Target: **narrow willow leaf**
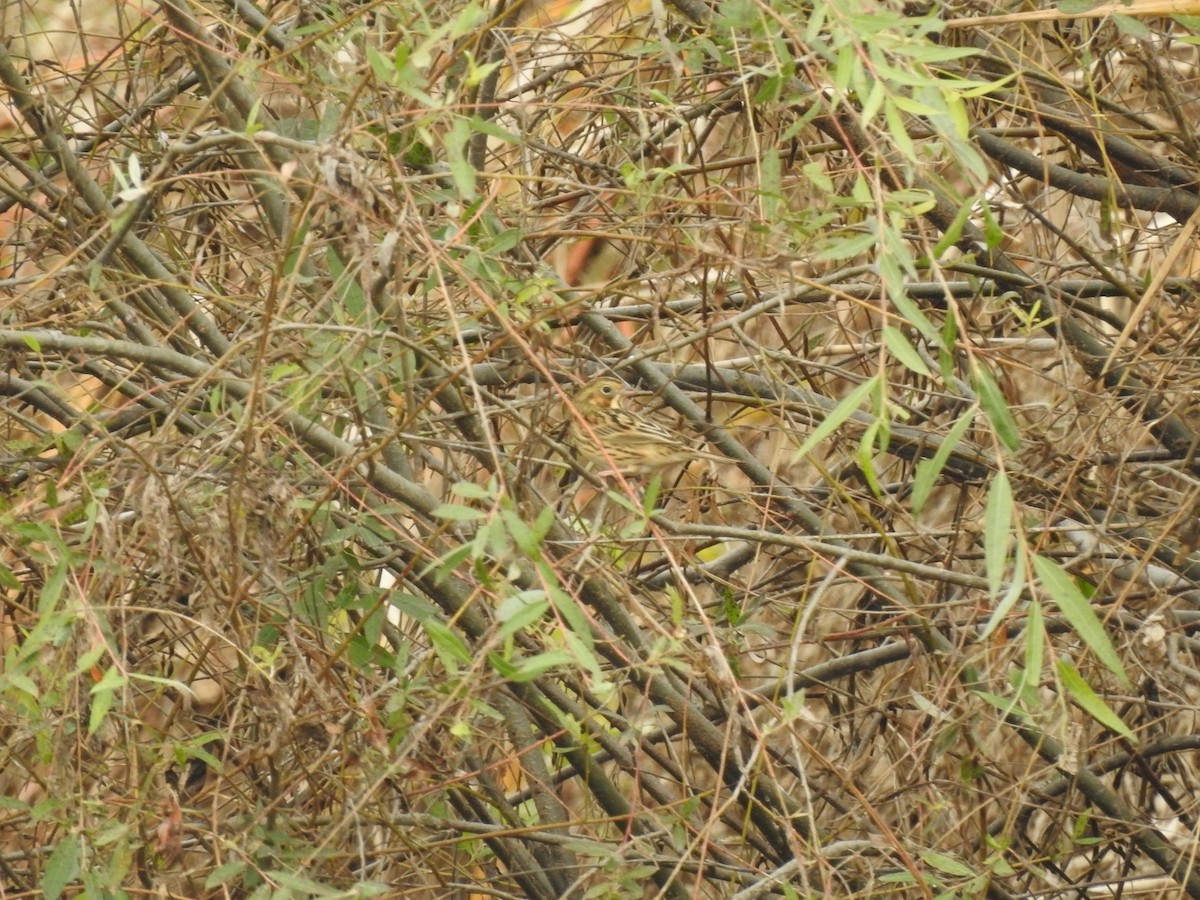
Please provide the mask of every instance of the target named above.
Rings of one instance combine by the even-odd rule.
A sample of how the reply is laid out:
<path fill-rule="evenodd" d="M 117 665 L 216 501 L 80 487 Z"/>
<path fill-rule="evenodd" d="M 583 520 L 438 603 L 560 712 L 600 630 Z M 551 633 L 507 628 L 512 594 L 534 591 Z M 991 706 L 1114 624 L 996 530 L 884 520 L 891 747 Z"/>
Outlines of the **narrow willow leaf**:
<path fill-rule="evenodd" d="M 437 607 L 426 599 L 415 595 L 401 592 L 396 592 L 389 595 L 389 606 L 399 614 L 411 617 L 419 623 L 427 621 L 436 617 L 439 611 Z"/>
<path fill-rule="evenodd" d="M 845 397 L 810 434 L 796 453 L 797 458 L 802 457 L 835 431 L 858 411 L 863 401 L 880 388 L 879 376 L 873 376 Z"/>
<path fill-rule="evenodd" d="M 976 364 L 973 373 L 973 382 L 979 398 L 980 404 L 1000 439 L 1010 451 L 1016 451 L 1021 446 L 1021 436 L 1017 424 L 997 383 L 989 370 L 981 364 Z"/>
<path fill-rule="evenodd" d="M 525 236 L 523 230 L 516 228 L 509 228 L 503 230 L 496 234 L 487 248 L 487 252 L 496 255 L 501 255 L 506 253 L 521 242 Z"/>
<path fill-rule="evenodd" d="M 1155 35 L 1148 26 L 1136 18 L 1115 13 L 1112 17 L 1113 23 L 1121 34 L 1141 40 L 1151 40 Z"/>
<path fill-rule="evenodd" d="M 918 465 L 914 479 L 911 504 L 914 514 L 920 514 L 936 482 L 947 462 L 974 421 L 976 410 L 972 409 L 957 421 L 944 438 L 932 458 L 923 459 Z"/>
<path fill-rule="evenodd" d="M 596 685 L 603 684 L 605 677 L 605 670 L 600 660 L 594 652 L 594 643 L 589 635 L 578 635 L 574 632 L 567 631 L 561 634 L 568 651 L 571 655 L 576 669 L 581 667 L 587 670 Z"/>
<path fill-rule="evenodd" d="M 489 662 L 497 673 L 510 682 L 523 683 L 531 681 L 556 668 L 570 667 L 574 661 L 571 655 L 563 651 L 556 650 L 513 661 L 507 660 L 497 652 L 488 655 Z"/>
<path fill-rule="evenodd" d="M 860 470 L 872 494 L 878 498 L 883 497 L 883 489 L 878 480 L 874 465 L 875 447 L 881 431 L 880 421 L 877 420 L 868 426 L 858 447 L 856 455 Z"/>
<path fill-rule="evenodd" d="M 1046 593 L 1059 608 L 1074 631 L 1095 655 L 1099 661 L 1119 678 L 1123 686 L 1130 687 L 1130 682 L 1119 657 L 1100 621 L 1075 581 L 1053 560 L 1036 554 L 1033 558 L 1034 569 Z"/>
<path fill-rule="evenodd" d="M 932 259 L 939 260 L 949 249 L 957 244 L 961 237 L 965 226 L 971 214 L 974 203 L 974 197 L 964 202 L 957 212 L 954 219 L 945 231 L 931 252 Z"/>
<path fill-rule="evenodd" d="M 578 636 L 580 640 L 590 647 L 593 637 L 589 617 L 576 598 L 559 586 L 557 574 L 551 567 L 543 563 L 539 563 L 538 568 L 543 581 L 547 587 L 547 595 L 555 610 L 567 626 L 568 631 Z"/>
<path fill-rule="evenodd" d="M 38 615 L 45 615 L 53 611 L 57 606 L 62 594 L 69 568 L 66 560 L 60 560 L 55 566 L 50 576 L 45 582 L 39 594 L 38 607 Z"/>
<path fill-rule="evenodd" d="M 661 493 L 662 481 L 660 477 L 654 477 L 646 487 L 643 499 L 641 512 L 647 518 L 651 517 L 655 513 L 658 499 Z"/>
<path fill-rule="evenodd" d="M 1133 732 L 1093 689 L 1076 669 L 1065 660 L 1060 660 L 1057 666 L 1059 678 L 1064 688 L 1074 701 L 1089 715 L 1103 726 L 1121 735 L 1131 742 L 1136 743 L 1137 739 Z"/>
<path fill-rule="evenodd" d="M 496 606 L 496 618 L 499 623 L 498 636 L 502 639 L 506 639 L 542 618 L 549 608 L 549 601 L 543 590 L 530 590 L 516 593 L 505 598 Z"/>
<path fill-rule="evenodd" d="M 933 346 L 942 347 L 941 335 L 917 304 L 913 302 L 909 296 L 902 291 L 894 291 L 888 296 L 891 302 L 907 322 L 919 331 Z"/>
<path fill-rule="evenodd" d="M 951 350 L 957 344 L 958 328 L 958 317 L 952 314 L 945 316 L 940 334 L 941 340 L 939 347 L 939 370 L 943 378 L 948 381 L 952 381 L 956 376 L 957 366 L 955 357 Z"/>
<path fill-rule="evenodd" d="M 930 850 L 920 852 L 920 856 L 922 860 L 938 871 L 951 876 L 960 877 L 970 877 L 976 874 L 974 870 L 960 861 L 950 856 Z"/>
<path fill-rule="evenodd" d="M 437 517 L 453 521 L 473 521 L 488 517 L 489 513 L 475 508 L 456 504 L 442 504 L 434 509 L 431 514 Z"/>
<path fill-rule="evenodd" d="M 888 98 L 883 105 L 888 132 L 897 149 L 904 158 L 915 161 L 917 156 L 914 144 L 907 131 L 907 124 L 897 98 Z"/>
<path fill-rule="evenodd" d="M 1000 591 L 1012 541 L 1013 499 L 1010 481 L 1005 471 L 1000 471 L 992 480 L 986 502 L 983 533 L 986 571 L 990 597 L 994 600 Z"/>
<path fill-rule="evenodd" d="M 1000 246 L 1005 238 L 1005 233 L 1002 227 L 997 221 L 988 204 L 981 204 L 980 211 L 983 221 L 984 236 L 988 249 L 994 249 Z"/>
<path fill-rule="evenodd" d="M 782 183 L 781 164 L 778 153 L 772 151 L 762 155 L 759 166 L 759 197 L 762 214 L 768 222 L 777 220 L 783 210 L 782 201 L 783 194 Z"/>
<path fill-rule="evenodd" d="M 1033 601 L 1030 605 L 1030 614 L 1025 624 L 1025 671 L 1033 673 L 1033 683 L 1037 684 L 1045 661 L 1046 639 L 1046 632 L 1042 625 L 1042 604 Z"/>
<path fill-rule="evenodd" d="M 819 253 L 817 258 L 822 261 L 836 261 L 854 258 L 867 251 L 875 248 L 877 241 L 876 235 L 871 232 L 848 235 L 830 239 L 825 248 Z"/>
<path fill-rule="evenodd" d="M 1041 705 L 1040 695 L 1038 689 L 1045 657 L 1045 635 L 1041 605 L 1037 601 L 1030 603 L 1024 636 L 1024 646 L 1025 664 L 1023 675 L 1017 687 L 1018 696 L 1028 710 L 1038 709 Z"/>
<path fill-rule="evenodd" d="M 1027 575 L 1026 566 L 1026 551 L 1023 543 L 1018 542 L 1012 567 L 1012 575 L 1004 595 L 996 605 L 988 621 L 980 635 L 980 641 L 987 639 L 999 624 L 1003 622 L 1022 594 L 1025 588 Z"/>
<path fill-rule="evenodd" d="M 441 661 L 452 671 L 457 672 L 460 667 L 469 665 L 473 658 L 473 654 L 461 637 L 449 627 L 437 619 L 431 619 L 421 623 L 423 628 L 430 639 L 433 647 Z"/>
<path fill-rule="evenodd" d="M 863 92 L 860 90 L 860 115 L 863 122 L 870 122 L 874 120 L 887 95 L 887 86 L 882 80 L 872 79 L 865 93 L 865 98 L 861 97 Z"/>
<path fill-rule="evenodd" d="M 883 328 L 883 336 L 885 344 L 894 357 L 907 368 L 917 374 L 926 377 L 933 377 L 925 362 L 904 334 L 898 329 L 890 325 Z"/>
<path fill-rule="evenodd" d="M 540 539 L 531 528 L 515 510 L 508 508 L 503 508 L 499 514 L 510 537 L 520 551 L 527 557 L 533 559 L 539 558 L 541 553 Z"/>
<path fill-rule="evenodd" d="M 204 886 L 208 890 L 217 887 L 223 887 L 234 882 L 249 867 L 249 861 L 239 857 L 223 864 L 212 870 L 206 879 Z"/>
<path fill-rule="evenodd" d="M 444 137 L 445 160 L 449 167 L 452 179 L 460 197 L 466 201 L 474 200 L 476 195 L 476 171 L 467 156 L 467 148 L 472 134 L 468 121 L 460 118 L 455 121 Z"/>
<path fill-rule="evenodd" d="M 480 133 L 503 141 L 509 144 L 521 144 L 522 138 L 506 130 L 491 120 L 484 119 L 478 116 L 473 116 L 470 120 L 470 127 L 473 132 Z"/>
<path fill-rule="evenodd" d="M 342 894 L 336 890 L 308 877 L 302 872 L 278 869 L 271 872 L 271 878 L 279 883 L 284 890 L 271 892 L 272 900 L 284 897 L 308 897 L 318 900 L 322 898 L 333 898 Z"/>
<path fill-rule="evenodd" d="M 471 499 L 493 499 L 497 492 L 491 487 L 463 481 L 454 483 L 450 488 L 451 493 L 464 498 Z"/>

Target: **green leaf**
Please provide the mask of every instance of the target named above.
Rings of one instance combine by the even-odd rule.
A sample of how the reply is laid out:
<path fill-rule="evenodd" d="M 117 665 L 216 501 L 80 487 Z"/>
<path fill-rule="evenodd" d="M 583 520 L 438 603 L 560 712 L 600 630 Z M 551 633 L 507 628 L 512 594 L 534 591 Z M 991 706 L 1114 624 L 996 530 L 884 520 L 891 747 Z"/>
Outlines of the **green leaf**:
<path fill-rule="evenodd" d="M 921 460 L 917 467 L 914 479 L 911 504 L 914 514 L 919 514 L 927 501 L 937 480 L 949 459 L 974 421 L 976 411 L 971 409 L 957 421 L 944 438 L 933 457 Z"/>
<path fill-rule="evenodd" d="M 506 130 L 492 120 L 486 120 L 478 116 L 473 116 L 470 120 L 470 126 L 473 132 L 484 134 L 510 144 L 521 144 L 522 138 Z"/>
<path fill-rule="evenodd" d="M 432 562 L 425 569 L 423 574 L 433 570 L 437 571 L 439 579 L 444 579 L 464 562 L 476 554 L 477 550 L 474 543 L 468 542 L 450 550 L 445 554 Z"/>
<path fill-rule="evenodd" d="M 883 336 L 885 344 L 894 357 L 914 373 L 927 377 L 932 377 L 932 373 L 917 351 L 902 332 L 893 326 L 889 325 L 883 328 Z"/>
<path fill-rule="evenodd" d="M 887 95 L 887 86 L 881 79 L 872 79 L 866 91 L 865 98 L 860 95 L 860 115 L 864 121 L 869 122 L 873 120 Z"/>
<path fill-rule="evenodd" d="M 1081 15 L 1090 11 L 1099 4 L 1099 0 L 1063 0 L 1055 5 L 1057 10 L 1064 15 L 1072 16 Z"/>
<path fill-rule="evenodd" d="M 509 228 L 500 232 L 493 237 L 490 245 L 486 249 L 490 253 L 498 255 L 505 253 L 517 246 L 524 238 L 524 231 L 518 228 Z"/>
<path fill-rule="evenodd" d="M 54 610 L 57 606 L 67 577 L 68 565 L 65 560 L 60 560 L 55 566 L 50 576 L 39 593 L 38 606 L 38 612 L 40 616 L 44 616 Z"/>
<path fill-rule="evenodd" d="M 973 367 L 973 385 L 978 395 L 981 406 L 988 417 L 997 435 L 1009 450 L 1014 452 L 1021 447 L 1021 436 L 1017 424 L 997 383 L 988 368 L 980 362 Z"/>
<path fill-rule="evenodd" d="M 258 121 L 261 115 L 262 103 L 262 97 L 256 97 L 250 111 L 245 120 L 245 133 L 249 135 L 253 135 L 263 130 L 264 126 Z"/>
<path fill-rule="evenodd" d="M 844 398 L 809 435 L 796 452 L 796 458 L 803 457 L 822 441 L 837 430 L 849 419 L 858 412 L 864 400 L 880 389 L 880 376 L 876 375 L 869 379 Z"/>
<path fill-rule="evenodd" d="M 907 124 L 902 111 L 902 106 L 899 102 L 900 97 L 888 97 L 883 106 L 888 133 L 900 154 L 906 159 L 915 161 L 917 157 L 915 146 L 907 130 Z"/>
<path fill-rule="evenodd" d="M 547 594 L 556 612 L 566 624 L 568 631 L 578 636 L 580 640 L 591 646 L 593 637 L 590 622 L 586 612 L 574 597 L 558 585 L 557 576 L 549 566 L 539 565 L 543 580 L 550 586 Z"/>
<path fill-rule="evenodd" d="M 354 273 L 348 271 L 343 260 L 332 244 L 327 248 L 326 259 L 335 281 L 333 290 L 340 296 L 340 305 L 349 315 L 351 321 L 357 321 L 367 306 L 367 301 Z"/>
<path fill-rule="evenodd" d="M 955 858 L 930 850 L 920 852 L 920 858 L 929 865 L 938 871 L 948 875 L 959 877 L 970 877 L 975 874 L 974 870 Z"/>
<path fill-rule="evenodd" d="M 126 683 L 126 679 L 114 666 L 110 666 L 100 681 L 91 688 L 91 706 L 89 718 L 88 734 L 93 736 L 102 724 L 113 704 L 117 691 L 123 688 Z"/>
<path fill-rule="evenodd" d="M 1027 576 L 1026 565 L 1027 556 L 1024 543 L 1018 541 L 1012 567 L 1012 575 L 1004 595 L 999 601 L 993 611 L 979 637 L 980 641 L 985 640 L 992 632 L 1005 618 L 1021 596 L 1024 590 Z"/>
<path fill-rule="evenodd" d="M 802 168 L 802 172 L 811 184 L 823 193 L 827 194 L 831 194 L 835 193 L 835 187 L 833 182 L 821 164 L 815 162 L 806 164 Z"/>
<path fill-rule="evenodd" d="M 456 504 L 443 504 L 432 510 L 432 515 L 446 520 L 465 522 L 486 518 L 489 514 L 485 511 L 474 508 Z"/>
<path fill-rule="evenodd" d="M 108 649 L 103 642 L 98 642 L 94 647 L 80 654 L 77 659 L 72 671 L 72 675 L 78 675 L 91 669 L 100 659 L 108 653 Z"/>
<path fill-rule="evenodd" d="M 249 862 L 244 858 L 239 856 L 226 862 L 212 871 L 206 879 L 204 887 L 209 890 L 219 886 L 223 887 L 236 883 L 240 875 L 247 869 Z"/>
<path fill-rule="evenodd" d="M 871 232 L 832 237 L 817 258 L 822 261 L 838 261 L 853 258 L 875 248 L 877 241 L 876 235 Z"/>
<path fill-rule="evenodd" d="M 309 878 L 301 872 L 273 871 L 268 876 L 290 892 L 287 896 L 294 896 L 308 898 L 312 900 L 328 897 L 343 896 L 342 892 Z"/>
<path fill-rule="evenodd" d="M 571 631 L 566 631 L 561 634 L 574 662 L 576 669 L 581 667 L 591 673 L 593 680 L 593 688 L 598 690 L 605 678 L 604 669 L 593 651 L 594 643 L 590 632 L 581 634 Z"/>
<path fill-rule="evenodd" d="M 1111 18 L 1118 31 L 1122 34 L 1141 40 L 1146 40 L 1153 37 L 1153 32 L 1147 25 L 1138 19 L 1130 16 L 1114 13 Z"/>
<path fill-rule="evenodd" d="M 496 671 L 509 681 L 520 683 L 531 681 L 554 669 L 573 666 L 575 661 L 572 656 L 564 651 L 551 651 L 520 660 L 514 665 L 494 653 L 489 655 L 489 659 Z"/>
<path fill-rule="evenodd" d="M 999 594 L 1012 542 L 1013 499 L 1011 485 L 1006 472 L 1000 471 L 992 479 L 985 508 L 983 536 L 984 540 L 985 562 L 989 593 L 993 599 Z"/>
<path fill-rule="evenodd" d="M 368 63 L 376 79 L 385 83 L 390 83 L 395 76 L 396 68 L 394 61 L 382 53 L 372 45 L 368 45 L 365 50 Z"/>
<path fill-rule="evenodd" d="M 642 506 L 640 511 L 644 517 L 648 518 L 655 513 L 658 499 L 661 493 L 662 485 L 661 477 L 655 476 L 646 487 L 642 499 Z"/>
<path fill-rule="evenodd" d="M 22 584 L 8 567 L 0 562 L 0 588 L 6 588 L 10 590 L 17 590 L 21 588 Z"/>
<path fill-rule="evenodd" d="M 438 612 L 438 608 L 426 599 L 411 594 L 401 593 L 393 593 L 389 598 L 389 605 L 402 615 L 406 615 L 418 622 L 424 622 L 436 616 Z"/>
<path fill-rule="evenodd" d="M 1134 733 L 1091 687 L 1077 670 L 1067 661 L 1059 660 L 1057 669 L 1060 681 L 1067 692 L 1084 711 L 1103 726 L 1122 736 L 1132 743 L 1138 743 Z"/>
<path fill-rule="evenodd" d="M 948 381 L 953 381 L 957 370 L 955 356 L 950 350 L 956 346 L 958 333 L 957 329 L 958 317 L 954 315 L 946 315 L 944 319 L 940 334 L 939 353 L 939 369 L 944 379 Z"/>
<path fill-rule="evenodd" d="M 953 220 L 931 252 L 931 257 L 935 260 L 939 260 L 949 249 L 957 244 L 961 237 L 965 226 L 971 214 L 974 203 L 974 198 L 970 198 L 960 206 Z"/>
<path fill-rule="evenodd" d="M 781 165 L 778 153 L 772 148 L 761 156 L 759 167 L 759 194 L 762 214 L 767 221 L 776 221 L 782 213 L 782 182 Z"/>
<path fill-rule="evenodd" d="M 8 671 L 0 676 L 0 685 L 6 693 L 10 690 L 23 692 L 36 701 L 42 695 L 39 686 L 27 675 L 18 671 Z"/>
<path fill-rule="evenodd" d="M 480 3 L 470 2 L 465 5 L 454 19 L 450 21 L 449 26 L 446 30 L 450 38 L 455 39 L 462 37 L 475 31 L 488 20 L 488 13 Z M 440 32 L 435 32 L 433 36 L 440 40 Z"/>
<path fill-rule="evenodd" d="M 943 343 L 941 334 L 928 319 L 920 308 L 904 291 L 894 291 L 889 294 L 889 299 L 905 320 L 935 346 L 941 348 Z M 902 279 L 902 274 L 897 274 L 897 277 Z"/>
<path fill-rule="evenodd" d="M 532 533 L 534 538 L 540 545 L 553 526 L 556 518 L 555 509 L 551 506 L 545 506 L 538 514 L 532 526 Z"/>
<path fill-rule="evenodd" d="M 1045 633 L 1040 602 L 1034 601 L 1029 605 L 1028 616 L 1024 633 L 1024 648 L 1025 664 L 1022 677 L 1016 687 L 1019 699 L 1024 703 L 1027 709 L 1033 710 L 1042 706 L 1038 689 L 1045 657 Z"/>
<path fill-rule="evenodd" d="M 531 624 L 540 620 L 549 608 L 550 604 L 545 592 L 541 590 L 530 590 L 518 592 L 505 598 L 496 606 L 496 619 L 500 623 L 499 634 L 502 639 L 511 636 Z"/>
<path fill-rule="evenodd" d="M 541 552 L 540 539 L 530 527 L 513 509 L 505 507 L 500 512 L 500 517 L 509 536 L 521 552 L 528 558 L 535 559 L 539 557 Z"/>
<path fill-rule="evenodd" d="M 476 173 L 467 156 L 467 151 L 471 137 L 470 123 L 465 119 L 457 118 L 443 139 L 447 163 L 457 191 L 461 199 L 472 202 L 476 196 Z"/>
<path fill-rule="evenodd" d="M 458 634 L 438 619 L 430 619 L 421 623 L 441 661 L 449 668 L 454 671 L 470 664 L 473 658 L 471 651 Z"/>
<path fill-rule="evenodd" d="M 874 452 L 877 439 L 882 449 L 886 450 L 886 429 L 882 427 L 882 421 L 878 418 L 867 427 L 859 444 L 856 455 L 859 468 L 871 492 L 877 497 L 883 497 L 883 490 L 878 480 L 874 465 Z"/>
<path fill-rule="evenodd" d="M 80 871 L 80 852 L 79 837 L 68 833 L 58 844 L 46 862 L 41 886 L 43 900 L 58 900 L 67 886 L 78 878 Z"/>
<path fill-rule="evenodd" d="M 1124 687 L 1129 688 L 1131 684 L 1120 660 L 1103 626 L 1075 581 L 1053 560 L 1036 554 L 1033 558 L 1033 566 L 1045 592 L 1058 607 L 1074 631 L 1095 655 L 1100 662 L 1118 677 Z"/>
<path fill-rule="evenodd" d="M 983 230 L 986 244 L 989 249 L 995 249 L 1001 245 L 1005 238 L 1005 233 L 993 214 L 989 204 L 981 204 L 980 210 L 983 220 Z"/>
<path fill-rule="evenodd" d="M 450 489 L 452 494 L 468 499 L 493 499 L 497 493 L 492 487 L 481 485 L 471 482 L 461 481 L 452 485 Z"/>
<path fill-rule="evenodd" d="M 224 734 L 220 732 L 210 732 L 206 735 L 201 735 L 193 739 L 190 745 L 177 748 L 175 757 L 181 762 L 191 759 L 196 759 L 204 762 L 207 767 L 216 773 L 221 774 L 225 773 L 225 767 L 219 758 L 215 756 L 197 742 L 206 740 L 211 742 L 216 746 L 223 740 Z"/>
<path fill-rule="evenodd" d="M 351 896 L 355 898 L 362 898 L 379 897 L 387 895 L 393 892 L 393 886 L 374 881 L 359 881 L 354 883 Z"/>

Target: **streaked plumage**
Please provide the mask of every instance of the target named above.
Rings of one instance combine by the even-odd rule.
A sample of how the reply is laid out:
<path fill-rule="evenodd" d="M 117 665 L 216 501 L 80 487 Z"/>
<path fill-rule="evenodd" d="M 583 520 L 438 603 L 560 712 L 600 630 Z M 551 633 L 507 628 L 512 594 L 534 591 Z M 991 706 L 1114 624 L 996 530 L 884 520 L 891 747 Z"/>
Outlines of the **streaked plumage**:
<path fill-rule="evenodd" d="M 569 415 L 568 439 L 581 459 L 601 470 L 629 475 L 645 475 L 699 458 L 723 461 L 728 460 L 705 452 L 696 445 L 689 446 L 681 437 L 668 429 L 638 414 L 623 408 L 624 384 L 616 378 L 602 377 L 579 390 L 574 397 L 574 413 Z"/>

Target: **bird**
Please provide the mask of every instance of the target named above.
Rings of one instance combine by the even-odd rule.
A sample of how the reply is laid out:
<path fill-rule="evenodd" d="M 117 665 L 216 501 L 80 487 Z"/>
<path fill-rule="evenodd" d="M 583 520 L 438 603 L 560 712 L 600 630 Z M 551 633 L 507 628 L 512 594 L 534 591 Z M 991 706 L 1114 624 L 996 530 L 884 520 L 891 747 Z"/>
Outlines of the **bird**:
<path fill-rule="evenodd" d="M 700 450 L 694 443 L 690 445 L 679 435 L 642 415 L 623 408 L 624 383 L 617 378 L 606 376 L 588 384 L 575 393 L 568 426 L 568 442 L 586 463 L 602 468 L 601 474 L 616 473 L 623 475 L 650 475 L 675 465 L 701 458 L 726 463 L 729 459 Z"/>

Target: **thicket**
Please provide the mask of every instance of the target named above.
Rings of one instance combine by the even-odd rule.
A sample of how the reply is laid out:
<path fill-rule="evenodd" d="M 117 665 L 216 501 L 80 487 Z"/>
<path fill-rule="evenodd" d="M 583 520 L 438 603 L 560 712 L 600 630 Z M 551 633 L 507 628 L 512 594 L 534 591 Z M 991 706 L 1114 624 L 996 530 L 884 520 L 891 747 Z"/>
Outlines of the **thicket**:
<path fill-rule="evenodd" d="M 1193 250 L 1200 213 L 1197 20 L 1140 3 L 1009 12 L 987 4 L 746 0 L 567 4 L 164 0 L 158 4 L 9 4 L 0 14 L 0 429 L 0 883 L 2 896 L 616 898 L 1197 896 L 1197 655 L 1200 335 Z M 598 477 L 563 441 L 578 386 L 612 373 L 642 392 L 635 409 L 720 456 L 648 478 Z"/>

